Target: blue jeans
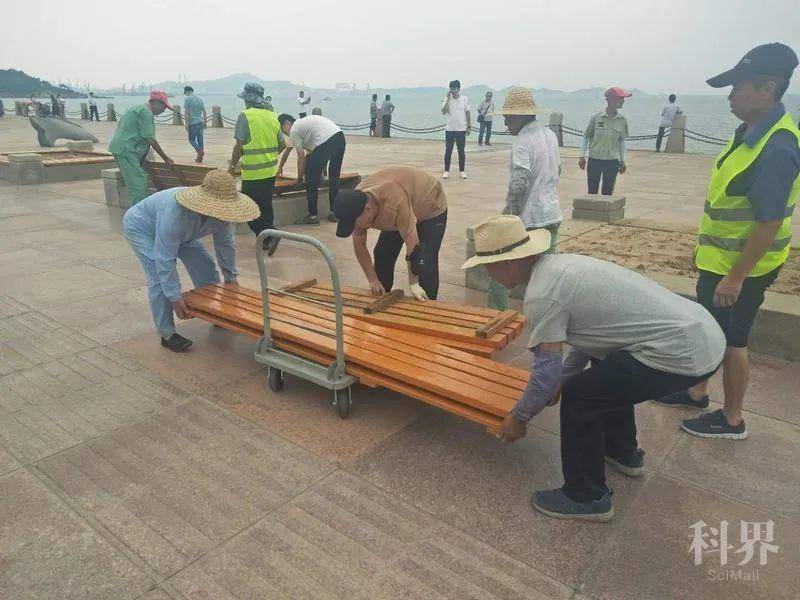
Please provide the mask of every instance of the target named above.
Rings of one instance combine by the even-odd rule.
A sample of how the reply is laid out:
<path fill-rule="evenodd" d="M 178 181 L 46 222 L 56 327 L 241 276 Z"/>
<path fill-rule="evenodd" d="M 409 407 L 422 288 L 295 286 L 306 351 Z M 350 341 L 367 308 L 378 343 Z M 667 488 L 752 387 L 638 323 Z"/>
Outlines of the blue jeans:
<path fill-rule="evenodd" d="M 123 220 L 124 234 L 141 264 L 146 276 L 150 308 L 155 326 L 162 338 L 168 338 L 176 332 L 175 327 L 172 304 L 162 291 L 153 256 L 154 238 L 151 233 L 142 231 Z M 195 287 L 199 287 L 220 282 L 220 277 L 215 262 L 200 239 L 182 243 L 178 251 L 178 256 L 185 266 Z"/>
<path fill-rule="evenodd" d="M 492 120 L 485 120 L 480 123 L 478 142 L 479 144 L 484 143 L 484 138 L 486 144 L 490 144 L 490 140 L 492 132 Z"/>
<path fill-rule="evenodd" d="M 204 123 L 188 124 L 188 138 L 190 143 L 195 150 L 195 151 L 200 152 L 204 150 Z"/>

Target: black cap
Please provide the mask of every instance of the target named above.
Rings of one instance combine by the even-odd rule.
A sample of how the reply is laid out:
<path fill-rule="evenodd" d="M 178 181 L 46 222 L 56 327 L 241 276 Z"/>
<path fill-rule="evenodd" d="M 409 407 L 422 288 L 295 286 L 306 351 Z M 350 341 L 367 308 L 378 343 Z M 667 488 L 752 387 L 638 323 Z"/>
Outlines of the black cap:
<path fill-rule="evenodd" d="M 355 227 L 355 220 L 362 214 L 367 203 L 367 195 L 363 192 L 356 190 L 343 190 L 337 196 L 335 202 L 334 213 L 338 221 L 336 233 L 337 237 L 346 238 L 351 235 Z"/>
<path fill-rule="evenodd" d="M 730 86 L 749 79 L 755 76 L 766 76 L 786 80 L 790 79 L 793 71 L 798 64 L 798 58 L 795 52 L 789 47 L 780 43 L 771 43 L 758 46 L 749 51 L 739 62 L 735 67 L 707 80 L 708 85 L 715 88 Z"/>

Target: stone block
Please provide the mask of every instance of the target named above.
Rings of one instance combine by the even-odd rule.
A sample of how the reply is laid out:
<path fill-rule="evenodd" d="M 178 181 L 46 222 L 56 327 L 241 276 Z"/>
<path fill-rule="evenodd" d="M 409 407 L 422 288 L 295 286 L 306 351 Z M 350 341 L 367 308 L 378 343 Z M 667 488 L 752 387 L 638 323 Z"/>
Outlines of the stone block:
<path fill-rule="evenodd" d="M 43 183 L 45 178 L 44 166 L 41 154 L 30 153 L 8 154 L 8 160 L 9 164 L 6 173 L 8 180 L 12 183 L 26 185 Z"/>
<path fill-rule="evenodd" d="M 574 208 L 572 214 L 572 219 L 582 219 L 591 220 L 609 223 L 620 220 L 624 218 L 624 208 L 618 209 L 611 211 L 599 211 Z"/>
<path fill-rule="evenodd" d="M 131 206 L 130 199 L 120 172 L 118 168 L 106 169 L 101 171 L 105 193 L 106 204 L 110 206 L 114 206 L 127 209 Z"/>
<path fill-rule="evenodd" d="M 591 194 L 574 198 L 573 203 L 573 209 L 579 209 L 608 212 L 623 208 L 626 204 L 626 196 L 608 196 Z"/>
<path fill-rule="evenodd" d="M 93 142 L 87 140 L 83 140 L 79 141 L 67 141 L 67 147 L 70 151 L 89 152 L 95 151 L 94 150 Z"/>

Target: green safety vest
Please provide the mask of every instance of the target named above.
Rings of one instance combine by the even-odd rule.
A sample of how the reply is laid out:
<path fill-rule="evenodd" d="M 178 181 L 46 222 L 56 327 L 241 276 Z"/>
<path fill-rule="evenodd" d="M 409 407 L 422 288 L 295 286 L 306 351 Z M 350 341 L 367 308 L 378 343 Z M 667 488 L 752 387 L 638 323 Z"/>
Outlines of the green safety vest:
<path fill-rule="evenodd" d="M 249 125 L 250 141 L 242 147 L 242 180 L 259 180 L 273 177 L 277 174 L 278 164 L 278 135 L 280 131 L 280 125 L 274 112 L 265 109 L 253 108 L 246 108 L 243 113 Z"/>
<path fill-rule="evenodd" d="M 695 261 L 698 268 L 725 276 L 738 261 L 747 242 L 757 223 L 753 207 L 746 196 L 727 196 L 727 188 L 734 178 L 749 168 L 757 158 L 772 135 L 779 130 L 786 130 L 795 135 L 800 143 L 800 132 L 788 112 L 752 148 L 743 143 L 731 152 L 733 140 L 715 160 L 696 247 Z M 784 263 L 789 256 L 791 237 L 791 219 L 800 189 L 800 174 L 794 182 L 788 199 L 783 221 L 772 245 L 748 276 L 760 276 L 772 271 Z M 729 153 L 720 166 L 720 159 Z"/>

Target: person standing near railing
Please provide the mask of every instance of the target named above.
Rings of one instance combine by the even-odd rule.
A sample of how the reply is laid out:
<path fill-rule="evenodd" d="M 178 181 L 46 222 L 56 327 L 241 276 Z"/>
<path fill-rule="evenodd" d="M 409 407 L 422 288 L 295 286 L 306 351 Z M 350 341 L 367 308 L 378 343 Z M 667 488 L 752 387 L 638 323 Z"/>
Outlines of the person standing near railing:
<path fill-rule="evenodd" d="M 465 149 L 466 137 L 471 131 L 470 107 L 467 97 L 460 93 L 461 85 L 459 80 L 454 80 L 449 83 L 449 90 L 440 112 L 447 117 L 445 132 L 446 145 L 444 159 L 444 168 L 443 179 L 447 179 L 449 175 L 453 146 L 456 145 L 458 150 L 459 169 L 461 179 L 467 179 L 465 172 Z"/>
<path fill-rule="evenodd" d="M 207 118 L 207 112 L 203 101 L 200 97 L 196 96 L 192 87 L 188 85 L 184 87 L 184 93 L 186 97 L 184 103 L 185 123 L 189 141 L 197 154 L 195 161 L 197 163 L 202 163 L 204 155 L 204 130 L 206 126 Z"/>
<path fill-rule="evenodd" d="M 373 93 L 370 103 L 370 119 L 369 136 L 374 138 L 375 134 L 377 121 L 378 109 L 377 103 L 378 95 Z"/>
<path fill-rule="evenodd" d="M 622 174 L 626 172 L 625 153 L 626 140 L 629 134 L 627 120 L 619 112 L 626 99 L 632 95 L 619 87 L 612 87 L 605 91 L 607 106 L 605 110 L 593 116 L 590 120 L 583 136 L 578 164 L 580 169 L 587 170 L 588 194 L 597 194 L 602 178 L 602 195 L 613 195 L 617 174 Z M 586 159 L 588 151 L 588 166 Z"/>
<path fill-rule="evenodd" d="M 484 138 L 486 146 L 491 146 L 490 140 L 492 132 L 492 115 L 495 109 L 492 99 L 494 94 L 490 91 L 487 91 L 483 102 L 478 106 L 478 115 L 477 120 L 479 124 L 479 131 L 478 142 L 479 146 L 484 144 Z"/>
<path fill-rule="evenodd" d="M 670 94 L 668 98 L 668 104 L 661 110 L 661 120 L 656 141 L 656 152 L 660 152 L 663 137 L 666 130 L 671 127 L 674 119 L 677 114 L 682 113 L 679 107 L 676 103 L 676 94 Z"/>
<path fill-rule="evenodd" d="M 88 100 L 90 122 L 95 118 L 99 123 L 100 119 L 97 104 L 94 94 L 94 92 L 90 92 Z"/>
<path fill-rule="evenodd" d="M 387 138 L 391 137 L 391 128 L 392 114 L 396 106 L 391 102 L 391 98 L 389 94 L 386 94 L 381 108 L 382 114 L 382 131 L 383 137 Z"/>
<path fill-rule="evenodd" d="M 308 112 L 308 107 L 311 101 L 311 96 L 306 97 L 304 91 L 300 90 L 298 95 L 297 102 L 299 106 L 299 118 L 303 118 L 307 116 Z"/>

